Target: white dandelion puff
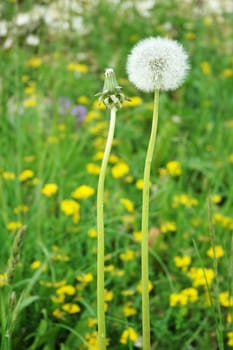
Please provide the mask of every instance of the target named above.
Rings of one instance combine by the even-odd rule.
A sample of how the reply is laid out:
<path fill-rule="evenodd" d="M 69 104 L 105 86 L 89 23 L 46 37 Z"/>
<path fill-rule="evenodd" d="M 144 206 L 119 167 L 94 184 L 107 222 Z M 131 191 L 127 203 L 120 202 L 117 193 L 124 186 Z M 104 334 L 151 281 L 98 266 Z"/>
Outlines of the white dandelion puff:
<path fill-rule="evenodd" d="M 174 40 L 158 37 L 151 37 L 140 41 L 136 45 L 132 50 L 128 57 L 127 66 L 127 71 L 129 79 L 138 89 L 147 92 L 152 92 L 156 90 L 174 90 L 179 87 L 184 80 L 189 69 L 188 56 L 181 44 Z"/>

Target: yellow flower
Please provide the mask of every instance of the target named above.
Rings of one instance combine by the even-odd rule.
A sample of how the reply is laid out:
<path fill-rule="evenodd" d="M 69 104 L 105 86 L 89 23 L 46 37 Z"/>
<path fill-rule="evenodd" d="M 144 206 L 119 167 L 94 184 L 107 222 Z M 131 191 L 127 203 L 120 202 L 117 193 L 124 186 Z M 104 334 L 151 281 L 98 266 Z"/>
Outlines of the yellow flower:
<path fill-rule="evenodd" d="M 22 182 L 26 181 L 26 180 L 30 179 L 34 176 L 34 172 L 33 171 L 29 169 L 26 169 L 22 171 L 19 176 L 19 180 Z"/>
<path fill-rule="evenodd" d="M 129 171 L 129 167 L 125 162 L 121 161 L 117 163 L 113 166 L 111 170 L 112 172 L 112 176 L 115 178 L 120 178 L 127 174 Z"/>
<path fill-rule="evenodd" d="M 24 93 L 28 95 L 31 95 L 35 93 L 36 89 L 36 88 L 35 84 L 32 84 L 28 86 L 24 89 Z"/>
<path fill-rule="evenodd" d="M 16 207 L 13 209 L 13 210 L 15 214 L 24 213 L 28 212 L 29 210 L 28 206 L 24 205 L 20 205 Z"/>
<path fill-rule="evenodd" d="M 8 284 L 7 273 L 6 272 L 2 274 L 0 274 L 0 287 L 4 286 Z"/>
<path fill-rule="evenodd" d="M 88 104 L 89 103 L 89 99 L 85 96 L 80 96 L 77 98 L 77 102 L 81 104 Z"/>
<path fill-rule="evenodd" d="M 137 286 L 137 288 L 138 292 L 142 293 L 142 287 L 141 280 Z M 153 288 L 153 285 L 151 281 L 149 280 L 148 285 L 148 289 L 149 293 Z"/>
<path fill-rule="evenodd" d="M 135 231 L 134 233 L 133 231 L 133 236 L 135 241 L 137 242 L 141 242 L 142 238 L 142 232 L 140 231 Z"/>
<path fill-rule="evenodd" d="M 58 295 L 53 295 L 51 296 L 51 300 L 53 303 L 60 304 L 64 302 L 65 298 L 65 294 L 60 294 Z"/>
<path fill-rule="evenodd" d="M 37 106 L 37 102 L 35 96 L 32 96 L 28 98 L 23 101 L 23 106 L 26 108 L 33 107 Z"/>
<path fill-rule="evenodd" d="M 187 305 L 189 302 L 192 303 L 198 300 L 198 293 L 197 289 L 190 287 L 192 288 L 188 288 L 184 289 L 179 293 L 172 293 L 170 296 L 170 306 L 173 307 L 179 305 Z"/>
<path fill-rule="evenodd" d="M 132 96 L 127 102 L 127 100 L 123 103 L 123 107 L 132 107 L 137 106 L 142 104 L 142 99 L 140 97 L 136 96 Z"/>
<path fill-rule="evenodd" d="M 52 183 L 47 183 L 49 184 L 45 184 L 42 189 L 41 192 L 44 196 L 49 197 L 50 197 L 57 193 L 58 189 L 58 186 L 56 184 Z"/>
<path fill-rule="evenodd" d="M 88 230 L 88 236 L 94 238 L 92 237 L 97 237 L 97 233 L 96 229 L 92 228 Z"/>
<path fill-rule="evenodd" d="M 7 229 L 11 231 L 15 231 L 19 229 L 23 226 L 22 222 L 18 221 L 10 221 L 12 222 L 8 222 L 7 225 Z"/>
<path fill-rule="evenodd" d="M 160 231 L 163 233 L 170 232 L 175 232 L 177 230 L 175 222 L 167 221 L 168 222 L 164 222 L 160 227 Z"/>
<path fill-rule="evenodd" d="M 203 74 L 207 75 L 211 74 L 211 69 L 210 64 L 206 61 L 202 62 L 201 62 L 200 66 Z"/>
<path fill-rule="evenodd" d="M 132 302 L 127 302 L 123 307 L 123 312 L 125 317 L 129 317 L 134 315 L 138 312 L 137 311 L 132 305 Z"/>
<path fill-rule="evenodd" d="M 222 197 L 220 195 L 216 194 L 214 195 L 212 195 L 211 199 L 213 203 L 217 204 L 221 202 L 222 201 Z"/>
<path fill-rule="evenodd" d="M 105 289 L 104 294 L 104 300 L 107 301 L 112 301 L 112 300 L 114 296 L 113 292 L 111 291 L 107 291 L 109 290 Z"/>
<path fill-rule="evenodd" d="M 65 285 L 60 287 L 56 290 L 56 294 L 59 295 L 64 294 L 69 295 L 71 296 L 76 294 L 76 289 L 71 285 Z"/>
<path fill-rule="evenodd" d="M 185 36 L 187 40 L 195 40 L 196 38 L 196 34 L 193 32 L 187 32 Z"/>
<path fill-rule="evenodd" d="M 68 313 L 71 314 L 79 313 L 81 310 L 80 306 L 76 304 L 72 303 L 65 303 L 67 304 L 63 304 L 62 307 L 63 310 Z"/>
<path fill-rule="evenodd" d="M 212 283 L 215 276 L 214 270 L 209 268 L 202 268 L 192 267 L 187 273 L 188 276 L 192 281 L 194 287 L 203 286 L 205 286 L 210 287 Z"/>
<path fill-rule="evenodd" d="M 119 256 L 122 261 L 129 261 L 133 260 L 136 256 L 136 253 L 132 250 L 129 249 L 124 252 L 126 253 L 121 253 L 120 256 Z"/>
<path fill-rule="evenodd" d="M 31 268 L 34 269 L 38 269 L 41 265 L 41 261 L 40 260 L 36 260 L 31 263 Z"/>
<path fill-rule="evenodd" d="M 8 172 L 6 171 L 2 173 L 2 178 L 5 180 L 14 180 L 15 178 L 15 174 L 12 172 Z"/>
<path fill-rule="evenodd" d="M 128 340 L 133 341 L 131 342 L 135 342 L 138 338 L 138 335 L 136 331 L 131 327 L 128 327 L 128 328 L 124 330 L 121 336 L 120 341 L 121 344 L 127 344 Z"/>
<path fill-rule="evenodd" d="M 100 166 L 93 163 L 89 163 L 86 165 L 86 169 L 89 174 L 91 174 L 98 175 L 100 172 Z"/>
<path fill-rule="evenodd" d="M 228 69 L 224 69 L 221 73 L 221 76 L 224 78 L 232 77 L 233 75 L 233 69 L 227 68 Z"/>
<path fill-rule="evenodd" d="M 91 273 L 86 273 L 80 276 L 77 276 L 76 278 L 79 282 L 86 283 L 84 284 L 92 282 L 94 279 L 93 274 Z"/>
<path fill-rule="evenodd" d="M 180 194 L 182 195 L 175 195 L 173 198 L 172 206 L 173 208 L 177 208 L 179 205 L 183 205 L 188 208 L 191 208 L 192 206 L 196 206 L 198 203 L 197 199 L 191 197 L 185 194 Z"/>
<path fill-rule="evenodd" d="M 174 259 L 175 264 L 177 267 L 182 269 L 184 271 L 188 269 L 186 268 L 190 265 L 191 261 L 191 257 L 187 255 L 183 256 L 175 256 Z"/>
<path fill-rule="evenodd" d="M 166 164 L 166 168 L 169 175 L 173 176 L 177 176 L 181 174 L 182 173 L 181 164 L 177 161 L 170 161 Z"/>
<path fill-rule="evenodd" d="M 78 199 L 84 199 L 89 197 L 93 195 L 95 192 L 94 188 L 91 187 L 86 185 L 82 185 L 77 188 L 76 188 L 74 192 L 71 193 L 73 194 L 71 194 L 73 198 Z"/>
<path fill-rule="evenodd" d="M 233 332 L 231 331 L 229 332 L 227 332 L 228 341 L 227 344 L 229 347 L 233 347 Z"/>
<path fill-rule="evenodd" d="M 74 222 L 75 223 L 77 223 L 79 221 L 80 217 L 79 211 L 80 209 L 80 204 L 75 201 L 71 199 L 66 199 L 62 201 L 60 206 L 61 210 L 65 215 L 69 216 L 73 216 Z"/>
<path fill-rule="evenodd" d="M 89 317 L 88 320 L 88 327 L 92 327 L 97 325 L 98 322 L 97 319 Z"/>
<path fill-rule="evenodd" d="M 67 66 L 67 70 L 72 71 L 73 71 L 81 73 L 87 73 L 88 71 L 88 66 L 86 64 L 74 63 L 69 63 Z"/>
<path fill-rule="evenodd" d="M 64 319 L 64 315 L 61 310 L 57 309 L 56 308 L 53 312 L 53 316 L 60 319 Z"/>
<path fill-rule="evenodd" d="M 209 257 L 218 259 L 219 258 L 223 256 L 224 255 L 224 251 L 222 247 L 223 246 L 217 245 L 213 247 L 210 247 L 207 251 L 207 253 L 206 253 Z"/>
<path fill-rule="evenodd" d="M 133 202 L 126 198 L 121 198 L 120 200 L 121 204 L 125 207 L 128 212 L 133 212 L 134 210 L 134 206 Z"/>
<path fill-rule="evenodd" d="M 136 188 L 142 190 L 144 185 L 144 183 L 143 179 L 138 179 L 136 182 Z"/>
<path fill-rule="evenodd" d="M 219 294 L 219 301 L 222 306 L 227 307 L 232 307 L 233 305 L 233 295 L 230 295 L 228 291 L 226 291 Z"/>
<path fill-rule="evenodd" d="M 34 68 L 38 68 L 42 63 L 41 59 L 38 57 L 33 57 L 27 61 L 26 62 L 26 66 Z"/>
<path fill-rule="evenodd" d="M 187 296 L 187 302 L 191 302 L 192 303 L 198 300 L 198 290 L 195 288 L 190 287 L 190 288 L 183 289 L 181 292 L 181 294 Z"/>

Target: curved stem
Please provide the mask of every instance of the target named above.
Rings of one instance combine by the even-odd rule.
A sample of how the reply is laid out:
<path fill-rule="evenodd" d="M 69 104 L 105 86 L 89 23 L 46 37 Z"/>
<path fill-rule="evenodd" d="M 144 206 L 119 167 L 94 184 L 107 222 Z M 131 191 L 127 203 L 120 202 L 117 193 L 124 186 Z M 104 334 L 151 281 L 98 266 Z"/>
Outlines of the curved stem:
<path fill-rule="evenodd" d="M 104 184 L 106 172 L 107 165 L 111 149 L 114 134 L 116 115 L 116 109 L 112 108 L 110 115 L 110 122 L 108 136 L 99 176 L 98 186 L 97 193 L 97 228 L 98 236 L 97 259 L 97 308 L 98 330 L 98 350 L 106 350 L 106 334 L 105 323 L 104 300 L 104 220 L 103 216 L 104 198 Z"/>
<path fill-rule="evenodd" d="M 150 339 L 150 317 L 149 294 L 148 286 L 149 282 L 149 272 L 148 241 L 149 237 L 148 228 L 149 206 L 149 199 L 150 177 L 151 164 L 156 140 L 158 117 L 159 90 L 155 90 L 154 99 L 154 106 L 151 133 L 146 156 L 144 171 L 143 201 L 142 204 L 142 233 L 141 256 L 141 267 L 142 289 L 142 321 L 143 343 L 143 350 L 151 350 Z"/>

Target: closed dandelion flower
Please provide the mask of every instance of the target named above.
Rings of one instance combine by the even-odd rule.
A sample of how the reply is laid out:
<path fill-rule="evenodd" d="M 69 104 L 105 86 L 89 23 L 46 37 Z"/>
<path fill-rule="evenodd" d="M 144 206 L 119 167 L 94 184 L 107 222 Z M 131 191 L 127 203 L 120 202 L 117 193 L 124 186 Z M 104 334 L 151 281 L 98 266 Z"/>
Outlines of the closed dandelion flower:
<path fill-rule="evenodd" d="M 157 89 L 160 90 L 173 90 L 180 86 L 185 77 L 189 67 L 187 61 L 188 57 L 181 44 L 174 40 L 158 37 L 150 37 L 139 42 L 132 50 L 128 58 L 127 65 L 127 71 L 129 79 L 138 89 L 147 92 L 152 92 Z"/>

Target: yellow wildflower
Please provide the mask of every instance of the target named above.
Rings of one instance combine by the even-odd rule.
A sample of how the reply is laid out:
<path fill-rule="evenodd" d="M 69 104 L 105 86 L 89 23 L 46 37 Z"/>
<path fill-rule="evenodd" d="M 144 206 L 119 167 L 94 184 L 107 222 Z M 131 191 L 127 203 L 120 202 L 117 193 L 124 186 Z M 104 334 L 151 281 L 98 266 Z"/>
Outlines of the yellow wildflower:
<path fill-rule="evenodd" d="M 10 172 L 6 171 L 2 173 L 2 178 L 5 180 L 14 180 L 15 178 L 15 174 L 12 172 Z"/>
<path fill-rule="evenodd" d="M 135 342 L 138 338 L 138 335 L 136 331 L 131 327 L 128 327 L 128 328 L 124 330 L 121 336 L 120 341 L 121 344 L 127 344 L 128 340 L 133 341 L 131 342 Z"/>
<path fill-rule="evenodd" d="M 166 168 L 169 175 L 174 176 L 178 176 L 182 173 L 181 164 L 177 161 L 173 160 L 175 161 L 170 161 L 166 164 Z"/>
<path fill-rule="evenodd" d="M 106 108 L 103 102 L 102 101 L 100 102 L 99 100 L 95 100 L 93 103 L 93 109 L 98 109 L 102 110 L 106 109 Z"/>
<path fill-rule="evenodd" d="M 89 103 L 89 99 L 85 96 L 80 96 L 77 98 L 77 102 L 80 104 L 84 104 L 84 105 Z"/>
<path fill-rule="evenodd" d="M 72 303 L 65 303 L 67 304 L 63 304 L 62 307 L 63 310 L 68 313 L 71 314 L 79 313 L 81 310 L 80 306 L 76 304 Z"/>
<path fill-rule="evenodd" d="M 30 179 L 34 176 L 34 172 L 33 171 L 29 169 L 26 169 L 22 171 L 19 176 L 19 180 L 22 182 L 26 181 L 26 180 Z"/>
<path fill-rule="evenodd" d="M 187 255 L 183 256 L 175 256 L 174 259 L 175 265 L 179 268 L 180 268 L 184 271 L 186 271 L 188 266 L 190 265 L 191 261 L 191 257 Z"/>
<path fill-rule="evenodd" d="M 76 293 L 76 289 L 71 285 L 65 285 L 60 287 L 56 290 L 56 294 L 59 295 L 64 294 L 72 296 L 73 295 Z"/>
<path fill-rule="evenodd" d="M 94 238 L 92 237 L 97 237 L 97 233 L 96 229 L 92 228 L 88 230 L 88 236 Z"/>
<path fill-rule="evenodd" d="M 120 178 L 127 174 L 129 171 L 129 167 L 125 162 L 121 161 L 117 163 L 112 167 L 111 172 L 112 172 L 112 176 L 115 178 Z"/>
<path fill-rule="evenodd" d="M 228 334 L 227 335 L 228 339 L 227 344 L 229 347 L 233 347 L 233 332 L 231 331 L 226 333 Z"/>
<path fill-rule="evenodd" d="M 100 171 L 100 166 L 93 163 L 89 163 L 86 165 L 86 169 L 89 174 L 99 175 Z"/>
<path fill-rule="evenodd" d="M 173 208 L 177 208 L 179 205 L 183 205 L 188 208 L 190 208 L 197 205 L 198 203 L 197 199 L 191 197 L 185 194 L 180 194 L 182 195 L 175 195 L 173 198 L 172 206 Z"/>
<path fill-rule="evenodd" d="M 203 74 L 207 75 L 211 74 L 211 69 L 210 64 L 206 61 L 202 62 L 201 62 L 200 66 Z"/>
<path fill-rule="evenodd" d="M 44 196 L 49 197 L 50 197 L 57 193 L 58 189 L 58 186 L 56 184 L 52 183 L 47 183 L 49 184 L 45 184 L 42 189 L 41 192 Z"/>
<path fill-rule="evenodd" d="M 216 194 L 214 195 L 212 195 L 211 198 L 212 202 L 216 204 L 220 203 L 222 201 L 222 197 L 220 195 Z"/>
<path fill-rule="evenodd" d="M 60 319 L 64 319 L 64 315 L 61 310 L 57 309 L 55 309 L 52 314 L 53 314 L 53 316 Z"/>
<path fill-rule="evenodd" d="M 149 279 L 148 284 L 148 290 L 150 293 L 153 288 L 153 285 L 151 281 Z M 139 293 L 142 293 L 142 287 L 141 280 L 137 286 L 137 289 Z"/>
<path fill-rule="evenodd" d="M 94 279 L 93 274 L 91 273 L 86 273 L 80 276 L 77 276 L 76 278 L 79 282 L 86 283 L 84 284 L 92 282 Z"/>
<path fill-rule="evenodd" d="M 221 73 L 221 77 L 225 78 L 232 77 L 233 75 L 233 69 L 227 68 L 228 69 L 224 69 Z"/>
<path fill-rule="evenodd" d="M 222 306 L 227 307 L 232 307 L 233 305 L 233 295 L 230 295 L 228 291 L 226 291 L 219 294 L 219 301 Z"/>
<path fill-rule="evenodd" d="M 136 182 L 136 188 L 142 190 L 144 185 L 144 183 L 143 179 L 138 179 Z"/>
<path fill-rule="evenodd" d="M 0 287 L 4 286 L 8 284 L 7 273 L 6 272 L 2 274 L 0 274 Z"/>
<path fill-rule="evenodd" d="M 92 327 L 97 325 L 98 322 L 97 319 L 89 317 L 88 320 L 88 327 Z"/>
<path fill-rule="evenodd" d="M 61 211 L 64 212 L 65 215 L 69 216 L 73 216 L 74 220 L 74 223 L 77 223 L 79 221 L 80 217 L 79 211 L 80 209 L 80 204 L 75 201 L 71 199 L 66 199 L 61 202 Z"/>
<path fill-rule="evenodd" d="M 132 107 L 136 106 L 141 105 L 143 101 L 142 100 L 139 96 L 133 96 L 128 100 L 127 100 L 123 103 L 123 107 Z"/>
<path fill-rule="evenodd" d="M 22 222 L 18 221 L 10 221 L 12 222 L 8 222 L 7 225 L 7 229 L 11 231 L 15 231 L 19 229 L 23 226 Z"/>
<path fill-rule="evenodd" d="M 28 98 L 23 101 L 23 106 L 26 108 L 33 107 L 37 106 L 37 102 L 35 96 L 32 96 Z"/>
<path fill-rule="evenodd" d="M 214 270 L 209 268 L 202 268 L 192 267 L 187 273 L 188 276 L 192 281 L 194 287 L 202 286 L 206 286 L 210 287 L 212 283 L 215 276 Z"/>
<path fill-rule="evenodd" d="M 120 200 L 121 204 L 125 207 L 128 212 L 133 212 L 134 210 L 134 205 L 132 201 L 126 198 L 121 198 Z"/>
<path fill-rule="evenodd" d="M 187 32 L 185 36 L 187 40 L 195 40 L 196 38 L 196 34 L 193 32 Z"/>
<path fill-rule="evenodd" d="M 167 221 L 168 222 L 164 222 L 160 227 L 160 231 L 163 233 L 170 232 L 175 232 L 177 230 L 175 222 Z"/>
<path fill-rule="evenodd" d="M 29 211 L 29 207 L 25 205 L 20 205 L 16 207 L 13 209 L 13 210 L 15 214 L 24 213 L 28 212 Z"/>
<path fill-rule="evenodd" d="M 69 63 L 67 66 L 67 70 L 72 71 L 73 71 L 81 73 L 87 73 L 88 71 L 88 66 L 86 64 L 74 63 Z"/>
<path fill-rule="evenodd" d="M 31 268 L 34 269 L 38 269 L 41 265 L 41 261 L 40 260 L 36 260 L 31 263 Z"/>
<path fill-rule="evenodd" d="M 26 66 L 34 68 L 38 68 L 42 63 L 42 60 L 38 57 L 32 57 L 32 58 L 26 61 Z"/>
<path fill-rule="evenodd" d="M 94 188 L 91 187 L 86 185 L 82 185 L 80 186 L 73 191 L 71 195 L 72 195 L 73 198 L 78 199 L 84 199 L 89 197 L 93 195 L 95 192 Z"/>
<path fill-rule="evenodd" d="M 134 315 L 138 312 L 137 311 L 132 305 L 132 302 L 130 301 L 131 302 L 127 302 L 123 307 L 123 312 L 125 317 L 129 317 Z"/>
<path fill-rule="evenodd" d="M 126 253 L 121 253 L 120 256 L 119 256 L 122 261 L 130 261 L 134 259 L 136 255 L 135 251 L 129 249 L 124 252 Z"/>
<path fill-rule="evenodd" d="M 58 295 L 53 295 L 51 296 L 51 300 L 53 303 L 60 304 L 64 302 L 65 298 L 65 294 L 60 294 Z"/>
<path fill-rule="evenodd" d="M 137 242 L 141 242 L 142 238 L 142 232 L 140 231 L 135 231 L 134 233 L 133 231 L 133 236 L 135 241 Z"/>
<path fill-rule="evenodd" d="M 209 257 L 218 259 L 219 258 L 223 256 L 224 255 L 224 251 L 222 247 L 223 246 L 217 245 L 213 247 L 210 247 L 207 251 L 207 253 L 206 253 Z"/>

